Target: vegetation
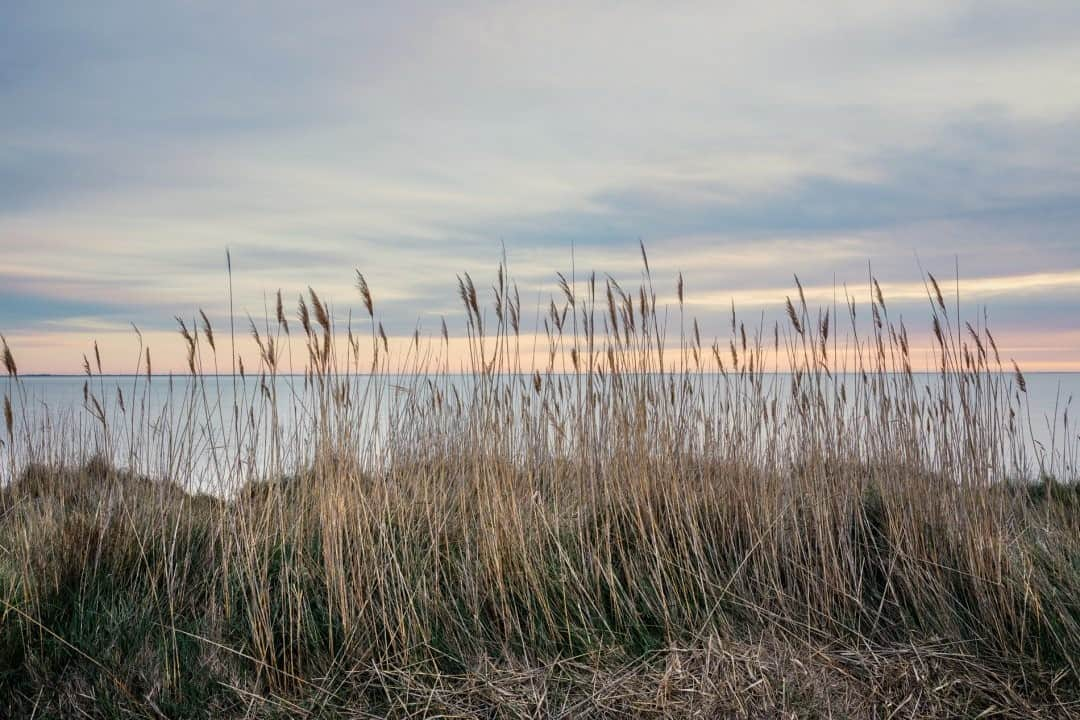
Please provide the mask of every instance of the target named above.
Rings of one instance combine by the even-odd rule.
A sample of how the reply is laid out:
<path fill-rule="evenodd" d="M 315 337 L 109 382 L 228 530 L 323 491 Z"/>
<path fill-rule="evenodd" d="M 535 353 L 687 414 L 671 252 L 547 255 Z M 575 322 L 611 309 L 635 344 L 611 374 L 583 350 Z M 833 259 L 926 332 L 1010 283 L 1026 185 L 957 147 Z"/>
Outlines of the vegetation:
<path fill-rule="evenodd" d="M 1002 362 L 990 331 L 961 324 L 932 277 L 927 280 L 936 373 L 917 375 L 906 326 L 890 312 L 875 282 L 866 328 L 853 301 L 841 306 L 849 329 L 839 337 L 835 308 L 810 311 L 799 287 L 784 326 L 746 328 L 731 311 L 731 342 L 704 344 L 696 321 L 685 316 L 682 279 L 676 289 L 678 341 L 657 301 L 646 259 L 640 287 L 627 292 L 612 279 L 564 280 L 538 329 L 541 363 L 535 369 L 516 288 L 501 267 L 487 309 L 468 274 L 459 281 L 468 338 L 467 374 L 454 373 L 448 333 L 392 351 L 363 276 L 357 275 L 365 332 L 342 326 L 313 290 L 287 318 L 279 292 L 276 313 L 249 329 L 261 353 L 257 367 L 246 367 L 206 318 L 182 325 L 191 375 L 157 403 L 149 352 L 140 351 L 140 378 L 113 392 L 97 358 L 86 358 L 85 418 L 57 418 L 46 428 L 27 416 L 14 357 L 4 342 L 7 482 L 0 494 L 0 706 L 27 717 L 779 717 L 1069 717 L 1080 713 L 1080 502 L 1070 464 L 1027 449 L 1023 374 Z"/>

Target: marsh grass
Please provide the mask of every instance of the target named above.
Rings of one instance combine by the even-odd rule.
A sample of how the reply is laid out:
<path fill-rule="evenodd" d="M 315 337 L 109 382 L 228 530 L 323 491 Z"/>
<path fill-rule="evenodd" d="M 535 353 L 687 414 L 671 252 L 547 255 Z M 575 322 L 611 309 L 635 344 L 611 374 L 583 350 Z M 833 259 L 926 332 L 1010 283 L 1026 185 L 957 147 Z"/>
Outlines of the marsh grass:
<path fill-rule="evenodd" d="M 867 330 L 854 303 L 811 311 L 798 284 L 783 326 L 748 328 L 731 312 L 729 341 L 707 344 L 686 309 L 682 277 L 676 284 L 678 342 L 657 297 L 644 251 L 642 281 L 632 292 L 610 279 L 562 277 L 533 334 L 524 330 L 519 292 L 500 266 L 487 308 L 470 275 L 458 280 L 468 342 L 466 375 L 455 374 L 445 322 L 438 337 L 391 346 L 367 281 L 356 274 L 363 321 L 336 327 L 337 314 L 312 290 L 301 296 L 291 324 L 279 292 L 273 313 L 248 325 L 260 359 L 246 367 L 233 348 L 224 360 L 208 316 L 180 324 L 191 378 L 155 407 L 149 349 L 139 347 L 139 380 L 114 393 L 101 375 L 101 355 L 86 359 L 85 414 L 40 426 L 29 420 L 14 357 L 4 341 L 7 484 L 0 491 L 0 695 L 11 713 L 49 717 L 309 717 L 943 716 L 1064 717 L 1080 713 L 1080 506 L 1073 453 L 1033 451 L 1022 372 L 1001 358 L 990 331 L 959 322 L 933 276 L 926 280 L 935 375 L 918 376 L 906 329 L 873 280 Z"/>

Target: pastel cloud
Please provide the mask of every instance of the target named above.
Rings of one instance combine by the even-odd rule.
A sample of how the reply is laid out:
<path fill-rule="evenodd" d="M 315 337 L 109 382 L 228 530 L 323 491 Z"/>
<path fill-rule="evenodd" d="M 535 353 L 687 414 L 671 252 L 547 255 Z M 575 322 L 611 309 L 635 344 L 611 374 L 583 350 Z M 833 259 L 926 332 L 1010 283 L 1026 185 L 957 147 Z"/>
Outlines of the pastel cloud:
<path fill-rule="evenodd" d="M 405 336 L 415 324 L 456 312 L 455 273 L 490 271 L 504 248 L 527 298 L 552 287 L 553 272 L 575 265 L 633 281 L 640 272 L 637 241 L 646 240 L 657 276 L 683 271 L 700 310 L 729 303 L 774 307 L 790 291 L 792 273 L 830 298 L 833 285 L 863 286 L 868 261 L 900 305 L 922 302 L 919 265 L 946 277 L 959 262 L 962 292 L 991 309 L 1030 348 L 1059 348 L 1040 362 L 1080 367 L 1080 347 L 1067 332 L 1067 308 L 1075 307 L 1080 259 L 1080 7 L 1073 2 L 909 3 L 694 3 L 462 4 L 438 8 L 422 3 L 333 4 L 313 9 L 274 3 L 50 4 L 15 2 L 0 32 L 0 331 L 40 348 L 41 370 L 78 370 L 80 354 L 60 362 L 62 352 L 133 321 L 147 332 L 169 333 L 174 316 L 205 307 L 216 320 L 225 312 L 224 247 L 233 249 L 237 306 L 257 317 L 279 286 L 291 300 L 310 284 L 343 308 L 354 302 L 352 267 L 367 273 L 389 326 Z"/>

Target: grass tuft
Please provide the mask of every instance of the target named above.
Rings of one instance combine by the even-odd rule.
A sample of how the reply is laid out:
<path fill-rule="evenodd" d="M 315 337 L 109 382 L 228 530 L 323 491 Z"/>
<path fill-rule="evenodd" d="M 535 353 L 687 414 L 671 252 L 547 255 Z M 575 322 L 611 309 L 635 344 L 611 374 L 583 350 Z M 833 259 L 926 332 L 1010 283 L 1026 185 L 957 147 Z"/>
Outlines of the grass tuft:
<path fill-rule="evenodd" d="M 787 300 L 785 322 L 753 331 L 731 314 L 731 338 L 704 343 L 678 280 L 679 342 L 667 340 L 668 318 L 646 264 L 639 289 L 563 276 L 525 347 L 518 288 L 500 267 L 489 308 L 469 274 L 458 280 L 466 325 L 466 374 L 455 374 L 446 324 L 426 344 L 417 332 L 399 346 L 384 331 L 364 275 L 355 274 L 368 332 L 354 332 L 311 287 L 298 300 L 299 335 L 291 338 L 279 291 L 272 316 L 250 324 L 260 360 L 226 383 L 217 376 L 219 342 L 201 310 L 202 332 L 178 317 L 191 375 L 163 395 L 148 363 L 123 391 L 106 388 L 99 352 L 85 362 L 87 422 L 53 417 L 54 434 L 34 426 L 12 352 L 4 342 L 7 482 L 0 488 L 0 700 L 13 716 L 172 717 L 779 717 L 1069 717 L 1080 713 L 1080 496 L 1072 456 L 1037 453 L 1029 442 L 1025 379 L 1018 367 L 1003 368 L 993 336 L 949 315 L 936 279 L 929 278 L 934 375 L 915 374 L 907 326 L 891 319 L 877 281 L 867 328 L 849 299 L 847 336 L 833 315 Z"/>

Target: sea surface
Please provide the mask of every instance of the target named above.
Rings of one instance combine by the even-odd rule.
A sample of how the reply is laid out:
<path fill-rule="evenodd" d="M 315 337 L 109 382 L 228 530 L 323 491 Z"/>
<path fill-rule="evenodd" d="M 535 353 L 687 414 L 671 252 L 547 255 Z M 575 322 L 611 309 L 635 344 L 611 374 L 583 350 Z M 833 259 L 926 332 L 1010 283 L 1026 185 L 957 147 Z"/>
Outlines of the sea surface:
<path fill-rule="evenodd" d="M 284 466 L 301 467 L 307 458 L 297 453 L 313 446 L 309 436 L 317 425 L 318 390 L 299 375 L 278 376 L 273 386 L 274 403 L 257 378 L 226 375 L 205 375 L 194 381 L 190 376 L 154 376 L 149 383 L 144 375 L 80 376 L 23 376 L 15 384 L 9 379 L 0 382 L 0 394 L 10 397 L 14 419 L 14 443 L 5 438 L 0 453 L 0 482 L 5 482 L 28 460 L 68 460 L 72 457 L 86 457 L 108 446 L 113 461 L 150 473 L 175 474 L 175 466 L 185 463 L 191 475 L 209 476 L 222 457 L 243 448 L 251 464 L 265 465 L 270 454 L 278 453 L 277 461 Z M 1074 418 L 1073 402 L 1080 402 L 1080 373 L 1026 373 L 1026 393 L 1017 394 L 1013 375 L 1000 376 L 1014 386 L 1009 396 L 1018 401 L 1026 440 L 1038 456 L 1080 458 L 1080 439 Z M 358 437 L 369 436 L 368 453 L 378 455 L 382 432 L 378 428 L 391 425 L 395 406 L 423 388 L 416 376 L 400 375 L 358 376 L 349 379 L 359 406 L 349 418 Z M 439 376 L 444 391 L 454 387 L 467 397 L 472 378 L 461 375 Z M 764 375 L 781 396 L 791 377 L 784 372 Z M 721 387 L 720 375 L 705 375 L 705 388 Z M 938 376 L 918 373 L 920 381 L 932 386 Z M 49 454 L 30 457 L 32 446 Z M 109 429 L 107 439 L 101 432 L 103 425 Z M 234 415 L 234 403 L 242 409 Z"/>

